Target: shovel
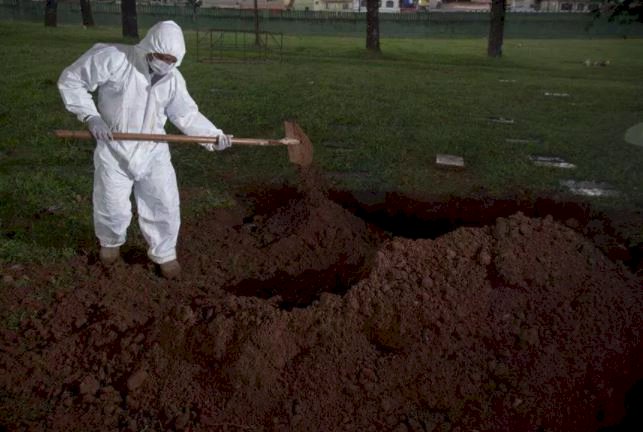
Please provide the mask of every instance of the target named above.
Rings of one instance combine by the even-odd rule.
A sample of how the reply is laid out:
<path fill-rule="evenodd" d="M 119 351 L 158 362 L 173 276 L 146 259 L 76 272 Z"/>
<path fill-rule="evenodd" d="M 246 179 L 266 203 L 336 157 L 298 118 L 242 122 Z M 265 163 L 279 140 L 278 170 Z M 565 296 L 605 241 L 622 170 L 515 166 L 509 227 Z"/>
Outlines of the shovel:
<path fill-rule="evenodd" d="M 231 140 L 232 144 L 237 145 L 271 146 L 276 145 L 287 145 L 288 151 L 289 161 L 303 167 L 309 166 L 312 162 L 313 150 L 312 144 L 309 139 L 302 130 L 295 122 L 284 121 L 286 137 L 278 140 L 272 139 L 237 138 L 233 137 Z M 132 133 L 120 133 L 116 132 L 112 134 L 114 140 L 119 141 L 124 140 L 170 142 L 175 143 L 217 143 L 219 137 L 160 134 Z M 89 131 L 81 130 L 55 130 L 54 135 L 60 138 L 68 138 L 89 140 L 94 138 Z"/>

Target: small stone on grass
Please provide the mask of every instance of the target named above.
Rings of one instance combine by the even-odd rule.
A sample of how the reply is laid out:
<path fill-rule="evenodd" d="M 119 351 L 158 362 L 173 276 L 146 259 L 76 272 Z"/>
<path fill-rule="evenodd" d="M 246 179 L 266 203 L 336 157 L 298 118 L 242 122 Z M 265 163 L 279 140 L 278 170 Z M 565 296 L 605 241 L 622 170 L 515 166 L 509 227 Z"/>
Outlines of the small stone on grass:
<path fill-rule="evenodd" d="M 575 169 L 577 165 L 570 163 L 559 157 L 540 156 L 534 155 L 530 155 L 529 158 L 533 163 L 534 165 L 541 166 L 558 168 L 567 169 Z"/>
<path fill-rule="evenodd" d="M 601 183 L 590 181 L 562 180 L 561 179 L 560 184 L 571 192 L 578 195 L 594 197 L 605 196 L 615 196 L 619 194 L 619 192 L 606 183 Z"/>
<path fill-rule="evenodd" d="M 438 154 L 436 157 L 436 164 L 440 166 L 450 167 L 463 168 L 465 167 L 465 165 L 463 157 L 455 155 L 442 154 Z"/>
<path fill-rule="evenodd" d="M 545 96 L 556 97 L 568 97 L 571 96 L 567 93 L 548 92 L 547 92 L 544 93 Z"/>
<path fill-rule="evenodd" d="M 501 117 L 489 117 L 488 119 L 490 122 L 504 124 L 514 124 L 515 122 L 513 119 Z"/>

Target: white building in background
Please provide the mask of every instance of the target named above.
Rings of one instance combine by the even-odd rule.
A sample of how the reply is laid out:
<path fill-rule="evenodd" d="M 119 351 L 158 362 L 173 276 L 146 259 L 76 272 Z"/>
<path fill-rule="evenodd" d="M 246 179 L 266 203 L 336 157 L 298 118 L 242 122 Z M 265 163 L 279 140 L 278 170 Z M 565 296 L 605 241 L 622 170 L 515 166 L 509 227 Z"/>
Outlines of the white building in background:
<path fill-rule="evenodd" d="M 309 10 L 319 11 L 348 12 L 366 12 L 366 0 L 294 0 L 293 9 L 296 10 L 308 10 L 307 7 L 306 3 L 312 3 L 312 6 Z M 405 1 L 409 2 L 413 0 L 380 0 L 380 5 L 379 12 L 385 13 L 396 12 L 400 12 L 401 8 L 399 5 Z"/>
<path fill-rule="evenodd" d="M 600 0 L 508 0 L 508 5 L 510 11 L 517 12 L 587 12 L 599 6 Z"/>
<path fill-rule="evenodd" d="M 490 10 L 491 0 L 380 0 L 380 13 L 389 13 L 411 11 L 464 12 L 482 12 Z M 366 0 L 258 0 L 258 9 L 267 10 L 299 10 L 349 12 L 366 12 Z M 507 11 L 517 12 L 587 12 L 599 6 L 601 0 L 507 0 Z M 201 0 L 203 8 L 254 9 L 254 0 Z M 187 0 L 138 0 L 142 4 L 151 4 L 172 6 L 186 4 Z"/>
<path fill-rule="evenodd" d="M 353 0 L 313 0 L 313 6 L 312 10 L 317 11 L 347 12 L 353 12 Z M 295 9 L 299 9 L 296 5 L 298 0 L 295 0 Z"/>
<path fill-rule="evenodd" d="M 263 10 L 267 9 L 274 10 L 284 10 L 288 9 L 297 10 L 325 11 L 340 12 L 366 12 L 366 0 L 258 0 L 258 8 Z M 254 0 L 202 0 L 202 7 L 206 8 L 249 9 L 254 9 Z M 414 10 L 419 0 L 380 0 L 380 5 L 379 12 L 384 13 L 399 12 L 407 7 L 412 6 Z M 168 4 L 183 3 L 185 0 L 152 0 L 153 3 L 162 4 Z M 437 4 L 440 0 L 422 0 L 428 4 L 429 2 Z"/>
<path fill-rule="evenodd" d="M 535 6 L 537 11 L 544 12 L 587 12 L 600 6 L 600 0 L 534 0 Z"/>
<path fill-rule="evenodd" d="M 400 12 L 400 0 L 380 0 L 380 4 L 379 13 L 385 13 Z M 354 6 L 354 11 L 361 12 L 366 12 L 367 4 L 366 0 L 358 0 L 360 1 L 355 1 Z"/>
<path fill-rule="evenodd" d="M 536 0 L 509 0 L 508 6 L 511 11 L 518 12 L 533 12 L 535 9 Z"/>
<path fill-rule="evenodd" d="M 254 9 L 254 0 L 202 0 L 202 7 L 207 8 L 218 7 L 216 8 L 239 9 Z M 289 8 L 295 0 L 257 0 L 257 8 L 264 10 L 284 10 Z"/>

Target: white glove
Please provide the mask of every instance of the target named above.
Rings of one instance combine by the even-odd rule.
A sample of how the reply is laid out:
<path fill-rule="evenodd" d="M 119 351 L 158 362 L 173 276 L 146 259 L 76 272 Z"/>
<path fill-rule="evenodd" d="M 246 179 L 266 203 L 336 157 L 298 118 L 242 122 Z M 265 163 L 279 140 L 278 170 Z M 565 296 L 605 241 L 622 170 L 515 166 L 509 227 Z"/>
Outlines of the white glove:
<path fill-rule="evenodd" d="M 113 139 L 112 133 L 110 128 L 100 116 L 93 116 L 86 120 L 87 127 L 96 140 L 108 141 Z"/>
<path fill-rule="evenodd" d="M 233 137 L 233 135 L 226 135 L 222 133 L 217 136 L 219 142 L 215 143 L 207 143 L 201 144 L 206 150 L 211 151 L 215 150 L 220 151 L 224 150 L 232 146 L 231 140 Z"/>

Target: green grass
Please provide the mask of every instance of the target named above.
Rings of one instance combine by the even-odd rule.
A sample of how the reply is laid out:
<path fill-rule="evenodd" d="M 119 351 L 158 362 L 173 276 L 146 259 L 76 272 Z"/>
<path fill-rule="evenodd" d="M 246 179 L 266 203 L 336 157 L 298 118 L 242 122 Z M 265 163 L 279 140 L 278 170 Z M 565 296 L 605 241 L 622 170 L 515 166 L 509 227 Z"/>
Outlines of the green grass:
<path fill-rule="evenodd" d="M 482 191 L 494 197 L 525 190 L 536 193 L 560 190 L 559 181 L 568 178 L 606 182 L 623 192 L 619 197 L 599 200 L 596 205 L 612 208 L 643 208 L 643 149 L 625 143 L 622 136 L 628 127 L 643 120 L 643 40 L 506 40 L 503 59 L 487 59 L 485 39 L 382 39 L 383 55 L 374 56 L 364 50 L 362 38 L 285 37 L 285 62 L 204 64 L 195 62 L 195 34 L 187 31 L 188 54 L 181 68 L 191 93 L 205 115 L 225 131 L 239 137 L 282 137 L 284 119 L 296 119 L 315 145 L 315 163 L 335 181 L 338 188 L 388 190 L 410 193 L 464 196 Z M 65 257 L 94 242 L 91 222 L 92 142 L 58 140 L 49 133 L 56 128 L 78 129 L 82 126 L 64 108 L 55 84 L 61 71 L 95 42 L 123 42 L 118 28 L 83 29 L 79 27 L 46 28 L 35 24 L 1 22 L 0 29 L 2 62 L 0 73 L 0 262 L 49 261 Z M 285 149 L 238 147 L 214 155 L 192 145 L 175 145 L 172 151 L 181 189 L 199 191 L 200 198 L 183 207 L 184 216 L 199 215 L 206 207 L 234 205 L 233 192 L 253 184 L 276 184 L 296 181 L 296 174 L 288 162 Z M 527 158 L 530 153 L 562 156 L 579 167 L 573 172 L 531 166 Z M 469 167 L 462 173 L 440 170 L 433 165 L 436 153 L 463 154 Z M 491 116 L 513 117 L 515 125 L 490 124 L 486 119 Z M 507 144 L 505 138 L 533 138 L 542 140 L 541 144 Z M 585 58 L 611 60 L 609 67 L 585 67 Z M 569 98 L 544 97 L 545 91 L 571 94 Z M 501 83 L 499 79 L 517 80 L 513 83 Z"/>

